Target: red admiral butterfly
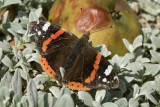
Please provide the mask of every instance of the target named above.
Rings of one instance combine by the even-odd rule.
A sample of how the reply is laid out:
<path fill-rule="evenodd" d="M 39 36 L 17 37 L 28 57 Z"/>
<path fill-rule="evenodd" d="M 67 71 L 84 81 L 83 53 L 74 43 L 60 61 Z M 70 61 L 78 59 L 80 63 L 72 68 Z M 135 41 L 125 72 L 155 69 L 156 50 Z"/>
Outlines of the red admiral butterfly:
<path fill-rule="evenodd" d="M 61 83 L 74 90 L 89 90 L 93 88 L 117 88 L 119 85 L 119 81 L 118 76 L 117 76 L 113 67 L 107 59 L 99 52 L 88 43 L 90 32 L 87 33 L 83 35 L 80 39 L 70 32 L 67 31 L 57 25 L 51 24 L 48 22 L 44 22 L 34 21 L 30 23 L 30 27 L 32 34 L 33 32 L 36 36 L 36 44 L 38 49 L 40 53 L 40 63 L 43 69 L 48 75 L 56 80 Z M 62 77 L 60 73 L 60 67 L 63 67 L 66 71 L 63 78 Z"/>

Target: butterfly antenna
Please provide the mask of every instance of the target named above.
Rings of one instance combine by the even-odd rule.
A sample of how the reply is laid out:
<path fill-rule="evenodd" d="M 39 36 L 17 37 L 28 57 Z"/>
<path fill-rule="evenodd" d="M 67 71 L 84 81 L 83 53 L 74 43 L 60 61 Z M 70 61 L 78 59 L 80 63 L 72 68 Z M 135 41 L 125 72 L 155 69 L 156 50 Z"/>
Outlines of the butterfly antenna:
<path fill-rule="evenodd" d="M 85 35 L 84 23 L 82 12 L 83 11 L 81 6 L 81 11 L 82 23 L 82 28 Z"/>
<path fill-rule="evenodd" d="M 91 32 L 90 34 L 97 32 L 104 30 L 111 28 L 115 27 L 113 26 L 115 25 L 111 25 L 111 26 L 104 28 Z"/>

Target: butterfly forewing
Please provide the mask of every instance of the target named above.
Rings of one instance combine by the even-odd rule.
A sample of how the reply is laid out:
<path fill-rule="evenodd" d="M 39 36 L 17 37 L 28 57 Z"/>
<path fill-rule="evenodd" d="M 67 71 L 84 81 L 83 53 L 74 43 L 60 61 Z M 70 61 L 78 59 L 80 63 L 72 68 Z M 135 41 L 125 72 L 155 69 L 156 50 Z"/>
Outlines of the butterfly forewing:
<path fill-rule="evenodd" d="M 59 67 L 63 67 L 65 62 L 69 55 L 72 49 L 76 43 L 76 42 L 78 39 L 76 36 L 71 33 L 66 31 L 62 28 L 56 25 L 48 23 L 49 22 L 39 22 L 35 21 L 33 22 L 32 22 L 30 26 L 31 26 L 31 32 L 35 34 L 36 36 L 36 44 L 41 56 L 40 59 L 40 63 L 42 67 L 47 74 L 52 77 L 58 80 L 62 79 L 61 78 L 60 71 L 59 72 Z"/>

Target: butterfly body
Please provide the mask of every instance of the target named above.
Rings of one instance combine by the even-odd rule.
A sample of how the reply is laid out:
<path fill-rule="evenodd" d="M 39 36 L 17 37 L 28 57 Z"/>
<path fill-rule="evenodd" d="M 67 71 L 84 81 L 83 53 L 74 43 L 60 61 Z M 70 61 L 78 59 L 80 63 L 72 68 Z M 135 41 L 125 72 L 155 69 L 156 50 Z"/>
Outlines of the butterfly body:
<path fill-rule="evenodd" d="M 119 85 L 119 80 L 112 65 L 111 65 L 107 59 L 105 59 L 103 55 L 94 48 L 90 46 L 88 42 L 90 33 L 88 32 L 81 37 L 82 38 L 78 38 L 73 34 L 65 30 L 59 26 L 45 22 L 41 22 L 35 21 L 30 23 L 31 32 L 35 34 L 36 36 L 36 44 L 41 56 L 40 57 L 40 63 L 44 71 L 51 77 L 55 79 L 69 88 L 75 90 L 89 90 L 93 88 L 117 88 Z M 62 78 L 59 67 L 63 67 L 65 69 L 65 73 L 63 78 Z"/>

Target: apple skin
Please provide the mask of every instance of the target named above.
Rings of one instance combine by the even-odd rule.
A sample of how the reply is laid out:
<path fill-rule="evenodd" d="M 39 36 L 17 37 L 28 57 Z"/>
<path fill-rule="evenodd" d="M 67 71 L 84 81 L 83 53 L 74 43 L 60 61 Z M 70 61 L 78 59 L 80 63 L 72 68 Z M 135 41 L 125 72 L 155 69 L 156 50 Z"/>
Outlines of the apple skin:
<path fill-rule="evenodd" d="M 76 35 L 77 37 L 81 37 L 82 35 L 88 31 L 90 31 L 91 32 L 90 39 L 92 41 L 92 45 L 95 46 L 102 44 L 105 44 L 108 49 L 108 50 L 112 52 L 112 56 L 116 54 L 120 56 L 124 55 L 127 51 L 128 52 L 124 44 L 123 43 L 122 38 L 126 38 L 131 44 L 137 35 L 141 34 L 141 28 L 139 24 L 136 16 L 125 0 L 56 0 L 51 9 L 49 13 L 49 15 L 48 20 L 52 23 L 57 24 Z"/>

